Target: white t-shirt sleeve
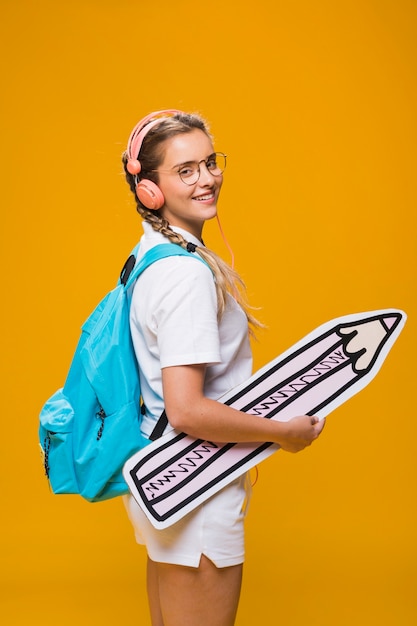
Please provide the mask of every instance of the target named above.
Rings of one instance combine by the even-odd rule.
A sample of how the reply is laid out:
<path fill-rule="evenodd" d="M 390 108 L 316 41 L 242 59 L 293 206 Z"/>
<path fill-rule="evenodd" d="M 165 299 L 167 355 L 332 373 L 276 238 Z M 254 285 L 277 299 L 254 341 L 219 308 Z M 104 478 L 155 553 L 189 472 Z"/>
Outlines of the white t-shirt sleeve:
<path fill-rule="evenodd" d="M 138 280 L 138 288 L 134 291 L 132 301 L 132 316 L 138 321 L 149 349 L 157 350 L 161 368 L 179 365 L 219 363 L 221 359 L 219 333 L 217 315 L 217 296 L 212 272 L 206 265 L 197 259 L 191 259 L 184 257 L 172 257 L 155 262 Z"/>

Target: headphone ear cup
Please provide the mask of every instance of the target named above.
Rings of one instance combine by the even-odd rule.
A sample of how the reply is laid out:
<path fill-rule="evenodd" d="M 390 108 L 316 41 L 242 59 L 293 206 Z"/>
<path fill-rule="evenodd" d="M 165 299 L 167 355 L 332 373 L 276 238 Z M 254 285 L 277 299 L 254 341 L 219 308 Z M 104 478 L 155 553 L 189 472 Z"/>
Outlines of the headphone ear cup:
<path fill-rule="evenodd" d="M 162 193 L 158 186 L 154 182 L 147 179 L 143 179 L 137 184 L 136 189 L 136 194 L 141 203 L 148 209 L 153 210 L 159 210 L 163 206 L 165 201 Z"/>

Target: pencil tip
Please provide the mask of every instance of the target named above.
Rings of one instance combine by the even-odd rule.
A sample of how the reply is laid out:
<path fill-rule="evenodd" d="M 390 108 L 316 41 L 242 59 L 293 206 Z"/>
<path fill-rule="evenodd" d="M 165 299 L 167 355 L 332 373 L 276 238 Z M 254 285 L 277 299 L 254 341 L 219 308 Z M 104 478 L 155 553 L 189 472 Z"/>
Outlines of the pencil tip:
<path fill-rule="evenodd" d="M 392 330 L 391 329 L 398 321 L 398 315 L 389 315 L 391 316 L 384 317 L 383 320 L 388 330 Z"/>

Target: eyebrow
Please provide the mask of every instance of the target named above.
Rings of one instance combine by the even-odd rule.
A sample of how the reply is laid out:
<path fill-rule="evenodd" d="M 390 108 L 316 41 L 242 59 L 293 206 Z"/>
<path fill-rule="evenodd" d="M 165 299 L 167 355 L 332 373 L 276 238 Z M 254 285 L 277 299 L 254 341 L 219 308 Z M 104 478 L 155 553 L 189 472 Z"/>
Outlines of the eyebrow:
<path fill-rule="evenodd" d="M 189 160 L 175 165 L 170 169 L 180 168 L 186 165 L 197 163 L 199 163 L 203 161 L 206 161 L 212 157 L 216 155 L 216 152 L 211 152 L 206 158 L 199 160 L 201 161 L 193 160 Z"/>

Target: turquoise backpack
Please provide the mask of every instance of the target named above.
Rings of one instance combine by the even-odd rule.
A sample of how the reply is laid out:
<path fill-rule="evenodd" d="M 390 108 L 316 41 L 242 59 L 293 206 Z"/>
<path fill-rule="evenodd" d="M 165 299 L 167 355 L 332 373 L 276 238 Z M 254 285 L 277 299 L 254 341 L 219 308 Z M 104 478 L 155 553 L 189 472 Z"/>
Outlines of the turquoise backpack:
<path fill-rule="evenodd" d="M 122 476 L 122 468 L 127 459 L 151 441 L 140 433 L 141 410 L 140 405 L 141 397 L 138 366 L 132 343 L 129 325 L 129 315 L 132 287 L 139 275 L 151 264 L 160 259 L 170 256 L 186 255 L 203 261 L 200 256 L 194 255 L 175 244 L 158 244 L 149 250 L 135 267 L 138 245 L 124 265 L 118 285 L 104 297 L 82 326 L 82 332 L 63 388 L 57 390 L 44 405 L 40 414 L 39 439 L 43 454 L 45 472 L 54 494 L 78 494 L 91 502 L 103 500 L 128 493 L 128 488 Z"/>

